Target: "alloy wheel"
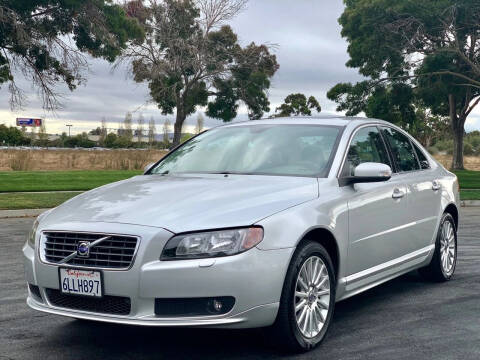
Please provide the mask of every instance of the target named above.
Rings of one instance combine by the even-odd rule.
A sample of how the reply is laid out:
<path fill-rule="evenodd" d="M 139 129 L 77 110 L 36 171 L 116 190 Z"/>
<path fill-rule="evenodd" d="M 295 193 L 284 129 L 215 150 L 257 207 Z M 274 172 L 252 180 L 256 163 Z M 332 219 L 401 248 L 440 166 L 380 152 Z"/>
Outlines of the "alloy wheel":
<path fill-rule="evenodd" d="M 325 324 L 329 310 L 330 298 L 330 280 L 327 268 L 321 258 L 317 256 L 310 256 L 303 264 L 297 276 L 294 299 L 294 306 L 297 325 L 302 335 L 307 338 L 312 338 L 318 335 Z"/>
<path fill-rule="evenodd" d="M 449 275 L 453 272 L 455 264 L 456 256 L 456 248 L 454 228 L 450 221 L 444 221 L 441 231 L 440 244 L 440 254 L 441 264 L 443 271 L 445 275 Z"/>

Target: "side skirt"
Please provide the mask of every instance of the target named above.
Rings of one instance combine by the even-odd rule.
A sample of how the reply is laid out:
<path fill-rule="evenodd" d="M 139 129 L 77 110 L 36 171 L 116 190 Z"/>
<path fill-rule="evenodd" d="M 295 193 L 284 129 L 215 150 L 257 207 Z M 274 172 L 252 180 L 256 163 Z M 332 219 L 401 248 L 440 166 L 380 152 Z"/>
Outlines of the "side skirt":
<path fill-rule="evenodd" d="M 413 270 L 428 264 L 434 251 L 435 245 L 433 244 L 411 253 L 405 255 L 401 257 L 384 263 L 348 276 L 343 279 L 346 284 L 345 291 L 337 301 L 343 300 L 360 293 Z"/>

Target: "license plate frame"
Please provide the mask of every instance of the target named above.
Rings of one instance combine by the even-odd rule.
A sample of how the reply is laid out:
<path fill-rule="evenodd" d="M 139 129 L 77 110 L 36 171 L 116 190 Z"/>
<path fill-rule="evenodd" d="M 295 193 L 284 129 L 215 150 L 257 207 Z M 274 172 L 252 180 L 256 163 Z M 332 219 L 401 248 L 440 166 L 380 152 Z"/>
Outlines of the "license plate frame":
<path fill-rule="evenodd" d="M 96 270 L 90 269 L 80 268 L 58 267 L 58 274 L 59 288 L 60 292 L 64 295 L 83 297 L 90 298 L 99 299 L 103 298 L 104 294 L 104 283 L 103 272 L 100 270 L 94 269 Z M 98 291 L 97 291 L 91 295 L 82 291 L 80 294 L 80 292 L 70 291 L 73 290 L 69 287 L 67 291 L 64 290 L 62 278 L 65 279 L 62 275 L 62 271 L 69 271 L 85 273 L 86 274 L 90 273 L 94 274 L 98 274 L 100 295 L 97 295 Z M 67 281 L 68 286 L 70 286 L 69 282 Z M 91 280 L 96 281 L 96 278 Z"/>

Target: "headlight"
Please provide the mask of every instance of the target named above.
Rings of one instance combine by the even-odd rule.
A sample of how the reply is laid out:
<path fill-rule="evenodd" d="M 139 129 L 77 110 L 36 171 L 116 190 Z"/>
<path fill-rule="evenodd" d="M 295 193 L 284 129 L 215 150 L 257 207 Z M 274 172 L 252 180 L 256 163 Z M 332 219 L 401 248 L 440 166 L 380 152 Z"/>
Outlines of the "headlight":
<path fill-rule="evenodd" d="M 28 238 L 27 240 L 29 245 L 33 248 L 35 248 L 35 242 L 36 234 L 39 223 L 38 217 L 34 223 L 32 228 L 28 236 Z"/>
<path fill-rule="evenodd" d="M 247 228 L 233 229 L 185 234 L 176 236 L 170 239 L 166 245 L 161 256 L 161 260 L 184 259 L 193 259 L 234 255 L 250 249 L 262 241 L 263 237 L 263 230 L 260 226 Z"/>

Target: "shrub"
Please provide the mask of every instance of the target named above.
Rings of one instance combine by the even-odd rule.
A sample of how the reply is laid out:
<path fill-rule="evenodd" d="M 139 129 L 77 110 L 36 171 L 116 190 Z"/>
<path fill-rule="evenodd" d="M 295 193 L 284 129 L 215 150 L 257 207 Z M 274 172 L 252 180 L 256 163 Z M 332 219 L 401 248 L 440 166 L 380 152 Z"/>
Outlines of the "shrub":
<path fill-rule="evenodd" d="M 439 151 L 446 151 L 450 153 L 453 153 L 453 140 L 442 140 L 435 143 L 434 146 L 438 148 Z"/>
<path fill-rule="evenodd" d="M 475 153 L 475 151 L 473 147 L 470 143 L 464 143 L 464 145 L 463 149 L 464 155 L 468 156 L 476 154 Z"/>

